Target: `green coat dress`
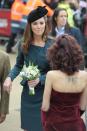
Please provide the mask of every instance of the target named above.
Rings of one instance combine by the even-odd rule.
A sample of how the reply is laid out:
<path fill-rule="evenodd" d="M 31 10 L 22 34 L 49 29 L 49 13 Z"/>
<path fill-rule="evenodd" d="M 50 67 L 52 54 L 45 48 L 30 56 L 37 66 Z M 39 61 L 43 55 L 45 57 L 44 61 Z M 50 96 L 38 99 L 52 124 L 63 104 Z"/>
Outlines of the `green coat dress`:
<path fill-rule="evenodd" d="M 46 57 L 47 48 L 52 45 L 53 41 L 50 39 L 49 38 L 46 42 L 44 47 L 37 46 L 32 44 L 30 45 L 28 54 L 25 55 L 23 52 L 23 51 L 21 48 L 20 50 L 17 57 L 16 64 L 12 70 L 9 75 L 13 81 L 14 79 L 20 72 L 24 64 L 27 66 L 29 65 L 29 62 L 33 62 L 35 64 L 33 65 L 38 65 L 38 67 L 40 71 L 40 81 L 38 85 L 36 86 L 35 91 L 35 95 L 31 96 L 29 94 L 29 88 L 27 82 L 28 81 L 21 81 L 22 86 L 23 84 L 23 89 L 21 97 L 21 127 L 22 129 L 26 129 L 28 131 L 42 131 L 43 129 L 42 130 L 41 113 L 41 106 L 43 94 L 45 81 L 46 74 L 50 69 L 50 67 Z"/>

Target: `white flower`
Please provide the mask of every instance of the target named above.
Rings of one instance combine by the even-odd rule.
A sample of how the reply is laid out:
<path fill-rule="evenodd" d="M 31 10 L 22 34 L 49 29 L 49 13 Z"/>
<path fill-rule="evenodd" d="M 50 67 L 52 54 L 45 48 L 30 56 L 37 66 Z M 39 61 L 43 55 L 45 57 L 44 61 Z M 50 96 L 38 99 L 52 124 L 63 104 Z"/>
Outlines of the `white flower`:
<path fill-rule="evenodd" d="M 34 66 L 34 64 L 33 63 L 29 63 L 29 66 L 27 67 L 24 65 L 24 66 L 21 72 L 20 72 L 20 75 L 22 79 L 30 81 L 29 80 L 33 80 L 37 78 L 40 76 L 40 71 L 39 71 L 38 66 Z M 30 95 L 34 95 L 35 94 L 35 92 L 33 87 L 32 88 L 29 88 Z M 32 88 L 33 88 L 33 89 Z"/>

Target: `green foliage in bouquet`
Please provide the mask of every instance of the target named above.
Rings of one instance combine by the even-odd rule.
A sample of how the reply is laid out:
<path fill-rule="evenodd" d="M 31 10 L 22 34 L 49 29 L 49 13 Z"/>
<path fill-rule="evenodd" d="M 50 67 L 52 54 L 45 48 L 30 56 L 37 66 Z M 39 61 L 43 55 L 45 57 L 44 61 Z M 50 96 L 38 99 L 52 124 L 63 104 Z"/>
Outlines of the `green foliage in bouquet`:
<path fill-rule="evenodd" d="M 27 80 L 28 81 L 37 79 L 40 75 L 40 72 L 37 65 L 35 65 L 31 62 L 29 62 L 29 66 L 27 68 L 24 64 L 24 66 L 21 72 L 20 71 L 20 75 L 23 80 Z M 34 88 L 32 87 L 28 88 L 30 89 L 29 92 L 30 95 L 34 95 L 35 93 Z"/>
<path fill-rule="evenodd" d="M 40 76 L 40 72 L 37 65 L 36 66 L 32 63 L 29 63 L 29 66 L 27 68 L 24 64 L 24 66 L 21 72 L 20 71 L 20 75 L 23 79 L 28 80 L 33 80 L 39 77 Z"/>

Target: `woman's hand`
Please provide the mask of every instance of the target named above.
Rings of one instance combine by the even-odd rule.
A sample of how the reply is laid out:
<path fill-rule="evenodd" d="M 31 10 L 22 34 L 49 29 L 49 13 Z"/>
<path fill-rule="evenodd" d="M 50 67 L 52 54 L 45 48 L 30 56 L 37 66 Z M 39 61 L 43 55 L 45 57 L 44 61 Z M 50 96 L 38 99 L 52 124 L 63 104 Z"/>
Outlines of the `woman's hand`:
<path fill-rule="evenodd" d="M 6 114 L 0 114 L 0 123 L 4 122 L 4 121 L 6 118 Z"/>
<path fill-rule="evenodd" d="M 42 103 L 41 110 L 47 112 L 48 111 L 50 107 L 50 103 L 45 99 L 44 100 Z"/>
<path fill-rule="evenodd" d="M 10 77 L 7 77 L 6 80 L 5 79 L 3 86 L 5 92 L 6 90 L 9 94 L 12 88 L 12 82 Z"/>
<path fill-rule="evenodd" d="M 28 85 L 31 87 L 36 87 L 36 86 L 39 82 L 39 78 L 36 78 L 38 79 L 28 81 Z"/>

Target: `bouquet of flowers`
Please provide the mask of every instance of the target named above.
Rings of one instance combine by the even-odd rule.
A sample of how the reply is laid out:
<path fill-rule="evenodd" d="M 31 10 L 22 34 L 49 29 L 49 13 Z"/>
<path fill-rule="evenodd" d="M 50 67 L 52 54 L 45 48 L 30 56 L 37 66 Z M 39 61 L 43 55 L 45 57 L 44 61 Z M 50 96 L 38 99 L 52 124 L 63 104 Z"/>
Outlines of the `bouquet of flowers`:
<path fill-rule="evenodd" d="M 40 72 L 37 65 L 36 66 L 32 63 L 30 62 L 28 67 L 25 66 L 25 64 L 22 70 L 20 73 L 20 75 L 23 80 L 27 80 L 28 81 L 37 79 L 40 75 Z M 29 85 L 29 95 L 34 95 L 35 93 L 34 87 L 30 87 Z"/>

